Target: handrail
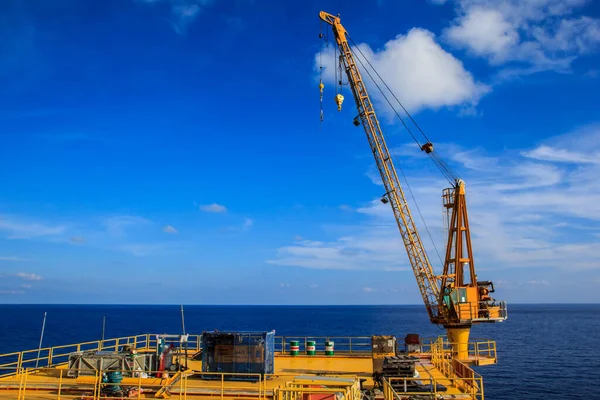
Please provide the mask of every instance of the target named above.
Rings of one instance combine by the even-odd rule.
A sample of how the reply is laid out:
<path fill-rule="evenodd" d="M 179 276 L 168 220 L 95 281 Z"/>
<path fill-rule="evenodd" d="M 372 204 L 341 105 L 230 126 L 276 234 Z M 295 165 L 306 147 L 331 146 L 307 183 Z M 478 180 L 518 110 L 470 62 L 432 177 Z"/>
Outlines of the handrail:
<path fill-rule="evenodd" d="M 439 338 L 432 347 L 432 355 L 431 360 L 434 366 L 446 377 L 456 384 L 457 386 L 468 394 L 480 394 L 483 399 L 483 377 L 467 365 L 457 359 L 452 357 L 451 351 L 445 349 L 445 343 L 443 338 Z"/>
<path fill-rule="evenodd" d="M 65 368 L 45 367 L 25 369 L 21 375 L 9 381 L 3 381 L 3 390 L 14 391 L 18 400 L 27 400 L 28 395 L 41 390 L 45 392 L 44 398 L 61 400 L 72 399 L 88 399 L 93 400 L 106 398 L 102 395 L 104 388 L 119 387 L 127 392 L 123 397 L 141 398 L 143 393 L 180 394 L 179 398 L 184 398 L 186 394 L 209 395 L 222 398 L 229 396 L 243 397 L 262 400 L 272 396 L 274 400 L 301 400 L 303 397 L 289 396 L 284 393 L 321 394 L 343 394 L 342 400 L 361 400 L 358 376 L 347 376 L 354 381 L 350 384 L 331 382 L 324 383 L 325 387 L 314 387 L 293 381 L 299 374 L 289 373 L 266 374 L 202 372 L 188 370 L 176 373 L 171 373 L 167 376 L 156 377 L 155 374 L 164 374 L 164 371 L 147 371 L 149 378 L 142 378 L 140 374 L 136 377 L 124 375 L 132 371 L 110 370 L 124 374 L 120 383 L 103 383 L 101 372 L 96 370 L 94 374 L 80 376 L 76 378 L 67 376 Z M 267 388 L 267 383 L 277 378 L 288 379 L 283 387 Z M 193 372 L 213 377 L 215 379 L 188 379 Z M 226 385 L 227 380 L 236 378 L 236 385 Z M 90 393 L 89 397 L 85 394 L 82 398 L 82 393 Z"/>
<path fill-rule="evenodd" d="M 385 400 L 396 400 L 402 398 L 400 395 L 409 396 L 421 396 L 425 393 L 429 393 L 435 398 L 444 393 L 442 386 L 449 386 L 443 383 L 448 379 L 437 379 L 431 376 L 428 378 L 408 377 L 402 378 L 383 378 L 383 391 Z M 472 400 L 484 400 L 483 388 L 481 376 L 477 378 L 454 378 L 450 380 L 451 385 L 457 388 L 472 388 L 469 390 L 463 390 L 462 394 L 469 396 Z M 423 387 L 429 388 L 429 392 L 424 392 Z M 418 388 L 421 390 L 410 390 Z M 394 389 L 395 386 L 400 389 Z"/>
<path fill-rule="evenodd" d="M 26 350 L 4 354 L 0 354 L 0 377 L 7 376 L 17 373 L 24 369 L 33 367 L 35 365 L 43 367 L 49 367 L 64 364 L 68 361 L 68 357 L 70 353 L 93 350 L 116 351 L 124 345 L 131 346 L 137 350 L 150 350 L 156 348 L 156 334 L 143 334 L 140 335 L 112 338 L 102 340 L 92 341 L 49 347 L 39 349 Z M 188 340 L 188 351 L 196 351 L 200 349 L 200 335 L 189 335 Z"/>
<path fill-rule="evenodd" d="M 361 336 L 356 337 L 350 336 L 306 336 L 297 335 L 293 336 L 275 336 L 275 353 L 288 354 L 290 350 L 290 342 L 295 340 L 299 342 L 299 351 L 303 352 L 306 351 L 308 341 L 314 341 L 317 348 L 317 354 L 322 353 L 324 350 L 326 341 L 330 341 L 334 342 L 335 353 L 348 354 L 370 354 L 372 351 L 371 337 Z"/>
<path fill-rule="evenodd" d="M 496 342 L 492 340 L 479 340 L 477 341 L 472 341 L 468 343 L 468 358 L 476 361 L 485 359 L 491 363 L 497 363 L 497 353 Z M 445 337 L 441 337 L 435 342 L 437 346 L 437 351 L 447 354 L 452 354 L 452 349 L 457 344 L 450 342 Z"/>

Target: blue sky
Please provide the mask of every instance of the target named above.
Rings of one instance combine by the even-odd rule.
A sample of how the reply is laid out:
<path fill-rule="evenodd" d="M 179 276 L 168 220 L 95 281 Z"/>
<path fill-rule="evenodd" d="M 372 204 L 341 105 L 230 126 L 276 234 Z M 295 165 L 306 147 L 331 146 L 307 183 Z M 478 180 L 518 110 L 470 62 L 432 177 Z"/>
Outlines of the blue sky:
<path fill-rule="evenodd" d="M 600 115 L 600 7 L 585 0 L 486 1 L 482 0 L 390 1 L 138 0 L 74 1 L 7 1 L 0 2 L 0 161 L 3 189 L 0 193 L 0 301 L 8 303 L 361 304 L 420 304 L 420 296 L 389 207 L 378 202 L 383 191 L 363 130 L 352 125 L 356 110 L 347 85 L 342 113 L 337 111 L 334 100 L 332 45 L 322 50 L 325 121 L 319 122 L 318 55 L 321 48 L 319 10 L 337 13 L 353 38 L 452 167 L 466 181 L 476 265 L 479 277 L 496 281 L 497 297 L 512 302 L 597 302 L 596 288 L 600 281 Z M 445 247 L 440 192 L 448 185 L 396 120 L 374 86 L 367 81 L 396 163 L 402 167 L 439 252 Z M 422 236 L 437 272 L 442 267 L 422 224 Z M 414 202 L 410 198 L 414 216 L 420 221 Z"/>

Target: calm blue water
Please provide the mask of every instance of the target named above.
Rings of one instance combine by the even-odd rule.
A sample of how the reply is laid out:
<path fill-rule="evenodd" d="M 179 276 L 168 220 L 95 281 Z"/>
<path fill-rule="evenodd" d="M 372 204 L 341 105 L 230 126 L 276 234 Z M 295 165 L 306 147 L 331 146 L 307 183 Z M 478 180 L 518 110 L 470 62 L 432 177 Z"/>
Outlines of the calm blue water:
<path fill-rule="evenodd" d="M 600 304 L 594 305 L 510 305 L 509 318 L 504 324 L 478 326 L 473 329 L 472 337 L 486 337 L 497 340 L 499 365 L 476 368 L 484 377 L 486 399 L 600 399 L 600 354 L 597 349 L 600 337 Z M 186 330 L 190 333 L 200 333 L 204 330 L 276 330 L 276 335 L 351 336 L 366 336 L 374 334 L 393 334 L 402 339 L 406 333 L 416 332 L 424 336 L 434 336 L 444 332 L 429 323 L 424 306 L 185 306 Z M 0 305 L 0 353 L 37 348 L 44 310 L 48 313 L 43 347 L 100 339 L 103 315 L 107 317 L 106 338 L 146 333 L 179 333 L 181 329 L 179 306 L 146 306 Z"/>

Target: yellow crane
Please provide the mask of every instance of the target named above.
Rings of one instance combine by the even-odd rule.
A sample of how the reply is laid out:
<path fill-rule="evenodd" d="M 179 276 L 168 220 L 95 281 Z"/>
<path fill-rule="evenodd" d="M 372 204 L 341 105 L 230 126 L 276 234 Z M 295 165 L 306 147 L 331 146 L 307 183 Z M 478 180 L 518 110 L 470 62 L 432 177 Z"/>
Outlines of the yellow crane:
<path fill-rule="evenodd" d="M 444 326 L 455 357 L 461 360 L 468 360 L 468 343 L 471 326 L 476 323 L 490 323 L 504 321 L 507 317 L 505 302 L 497 302 L 489 296 L 495 291 L 491 281 L 478 281 L 473 256 L 465 195 L 465 183 L 434 153 L 433 144 L 429 141 L 420 146 L 421 150 L 432 157 L 440 169 L 452 183 L 452 187 L 442 190 L 443 206 L 448 210 L 448 237 L 442 275 L 436 275 L 427 255 L 400 184 L 394 163 L 385 141 L 381 127 L 363 79 L 348 41 L 349 35 L 338 17 L 321 10 L 320 19 L 331 26 L 339 52 L 340 66 L 343 64 L 358 111 L 358 116 L 353 120 L 356 126 L 362 123 L 385 188 L 385 193 L 381 201 L 390 204 L 431 322 Z M 339 112 L 344 98 L 340 94 L 336 94 L 335 100 Z M 468 264 L 469 271 L 465 277 L 465 268 Z"/>

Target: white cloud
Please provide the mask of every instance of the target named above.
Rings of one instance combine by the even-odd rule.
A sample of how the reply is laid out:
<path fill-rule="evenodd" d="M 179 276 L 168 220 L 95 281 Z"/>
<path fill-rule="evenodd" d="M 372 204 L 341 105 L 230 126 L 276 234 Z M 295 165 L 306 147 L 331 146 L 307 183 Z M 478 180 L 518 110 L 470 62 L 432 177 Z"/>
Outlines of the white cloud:
<path fill-rule="evenodd" d="M 364 286 L 363 291 L 369 293 L 374 291 L 374 289 L 370 287 L 365 287 Z"/>
<path fill-rule="evenodd" d="M 174 227 L 170 225 L 167 225 L 163 227 L 163 231 L 166 233 L 172 233 L 170 234 L 177 233 L 177 231 Z"/>
<path fill-rule="evenodd" d="M 20 287 L 23 288 L 28 289 L 32 288 L 32 285 L 30 284 L 21 284 Z"/>
<path fill-rule="evenodd" d="M 32 273 L 19 272 L 14 275 L 22 279 L 26 280 L 35 281 L 39 281 L 43 279 L 43 277 L 39 275 Z"/>
<path fill-rule="evenodd" d="M 507 21 L 502 13 L 495 9 L 488 9 L 480 7 L 473 7 L 469 12 L 461 17 L 457 24 L 447 29 L 446 34 L 451 43 L 467 47 L 477 55 L 482 56 L 490 57 L 493 63 L 499 63 L 504 61 L 512 49 L 519 41 L 519 35 L 515 28 Z"/>
<path fill-rule="evenodd" d="M 580 164 L 600 164 L 600 137 L 597 132 L 600 132 L 600 124 L 592 124 L 581 128 L 572 133 L 550 139 L 531 150 L 522 152 L 523 156 L 536 160 L 553 162 L 558 163 L 567 163 L 575 165 Z"/>
<path fill-rule="evenodd" d="M 286 283 L 280 283 L 280 287 L 285 288 L 290 288 L 291 286 L 290 284 Z"/>
<path fill-rule="evenodd" d="M 381 50 L 373 51 L 367 44 L 358 44 L 359 48 L 394 93 L 409 111 L 417 111 L 423 108 L 436 108 L 450 106 L 475 106 L 481 97 L 489 91 L 489 87 L 474 80 L 473 76 L 466 70 L 461 62 L 443 49 L 436 41 L 433 33 L 424 29 L 414 28 L 404 35 L 399 35 L 387 42 Z M 332 46 L 322 53 L 323 77 L 329 83 L 335 82 L 335 70 L 336 62 Z M 372 96 L 381 105 L 379 109 L 391 115 L 391 110 L 375 86 L 370 82 L 366 70 L 359 64 L 360 69 Z M 394 101 L 388 91 L 378 82 L 387 97 Z M 319 71 L 319 54 L 315 58 L 315 69 Z M 346 92 L 346 100 L 353 102 L 350 92 Z M 363 58 L 356 49 L 354 53 L 357 60 Z M 350 107 L 355 108 L 354 103 Z M 377 81 L 376 76 L 371 72 Z"/>
<path fill-rule="evenodd" d="M 501 77 L 508 77 L 519 74 L 536 72 L 545 70 L 568 71 L 573 60 L 580 56 L 594 51 L 600 43 L 600 20 L 585 16 L 572 16 L 587 1 L 583 0 L 536 0 L 532 1 L 512 0 L 497 1 L 479 0 L 455 0 L 458 16 L 449 27 L 444 30 L 442 37 L 456 47 L 466 49 L 473 55 L 487 58 L 491 65 L 497 66 L 516 62 L 515 66 L 502 72 Z"/>
<path fill-rule="evenodd" d="M 250 218 L 245 217 L 247 218 L 244 218 L 242 223 L 238 225 L 225 227 L 221 228 L 221 231 L 226 233 L 229 234 L 238 235 L 249 231 L 255 222 Z"/>
<path fill-rule="evenodd" d="M 151 222 L 144 218 L 137 216 L 123 215 L 121 216 L 116 216 L 110 217 L 105 219 L 104 224 L 109 234 L 116 237 L 120 237 L 125 235 L 127 229 L 129 229 L 149 224 Z"/>
<path fill-rule="evenodd" d="M 165 246 L 164 244 L 156 243 L 131 243 L 129 244 L 125 244 L 117 247 L 117 251 L 118 250 L 128 253 L 136 257 L 140 257 L 153 255 L 162 250 L 164 250 Z"/>
<path fill-rule="evenodd" d="M 84 243 L 86 241 L 84 237 L 80 236 L 74 236 L 70 238 L 70 241 L 73 243 Z"/>
<path fill-rule="evenodd" d="M 139 0 L 145 3 L 154 4 L 164 3 L 169 5 L 171 13 L 171 24 L 173 28 L 178 34 L 184 34 L 188 27 L 198 16 L 204 9 L 210 6 L 214 3 L 214 0 Z"/>
<path fill-rule="evenodd" d="M 545 145 L 541 145 L 533 150 L 522 154 L 525 156 L 539 160 L 560 162 L 577 163 L 585 163 L 600 164 L 599 154 L 590 154 L 578 152 L 573 152 L 562 149 L 553 148 Z"/>
<path fill-rule="evenodd" d="M 0 261 L 25 261 L 25 259 L 21 258 L 22 257 L 10 256 L 0 256 Z"/>
<path fill-rule="evenodd" d="M 25 293 L 23 291 L 15 290 L 0 290 L 0 295 L 2 294 L 13 295 L 17 294 L 21 294 Z"/>
<path fill-rule="evenodd" d="M 548 281 L 544 280 L 539 281 L 537 280 L 533 280 L 526 282 L 533 285 L 541 285 L 548 286 L 550 283 Z"/>
<path fill-rule="evenodd" d="M 382 226 L 365 226 L 347 227 L 348 235 L 332 241 L 306 241 L 297 242 L 292 245 L 277 249 L 276 257 L 267 261 L 271 264 L 286 266 L 297 266 L 314 269 L 365 270 L 398 271 L 406 268 L 402 257 L 407 257 L 403 254 L 402 245 L 399 236 L 395 233 L 391 225 Z"/>
<path fill-rule="evenodd" d="M 66 230 L 66 227 L 61 225 L 51 226 L 36 222 L 25 221 L 11 216 L 0 216 L 0 230 L 7 232 L 7 239 L 28 239 L 40 237 L 54 236 L 63 234 Z"/>
<path fill-rule="evenodd" d="M 571 19 L 561 19 L 557 26 L 551 32 L 541 27 L 534 27 L 533 34 L 543 47 L 549 51 L 558 52 L 567 52 L 579 54 L 585 54 L 593 51 L 600 42 L 600 20 L 584 16 Z"/>
<path fill-rule="evenodd" d="M 200 205 L 199 208 L 201 211 L 213 213 L 223 213 L 227 212 L 227 210 L 225 206 L 219 204 L 213 203 L 212 204 L 204 205 Z"/>
<path fill-rule="evenodd" d="M 588 157 L 600 150 L 600 125 L 591 125 L 525 149 L 508 150 L 501 155 L 489 155 L 480 149 L 468 150 L 468 157 L 458 146 L 453 148 L 450 164 L 464 163 L 462 168 L 458 168 L 467 186 L 467 197 L 476 268 L 480 270 L 531 267 L 556 268 L 572 270 L 585 270 L 600 269 L 600 226 L 600 186 L 597 179 L 600 174 L 600 164 L 591 162 Z M 382 204 L 378 198 L 346 215 L 348 225 L 339 228 L 346 233 L 333 239 L 321 240 L 318 237 L 279 248 L 275 257 L 268 261 L 273 264 L 308 268 L 362 270 L 408 269 L 408 260 L 390 206 Z M 446 238 L 441 216 L 440 192 L 443 187 L 433 169 L 421 168 L 406 171 L 415 197 L 440 253 L 444 252 Z M 440 271 L 441 265 L 415 206 L 407 191 L 409 205 L 434 269 Z M 543 155 L 560 153 L 561 157 L 540 157 Z M 450 147 L 442 144 L 438 148 Z"/>

